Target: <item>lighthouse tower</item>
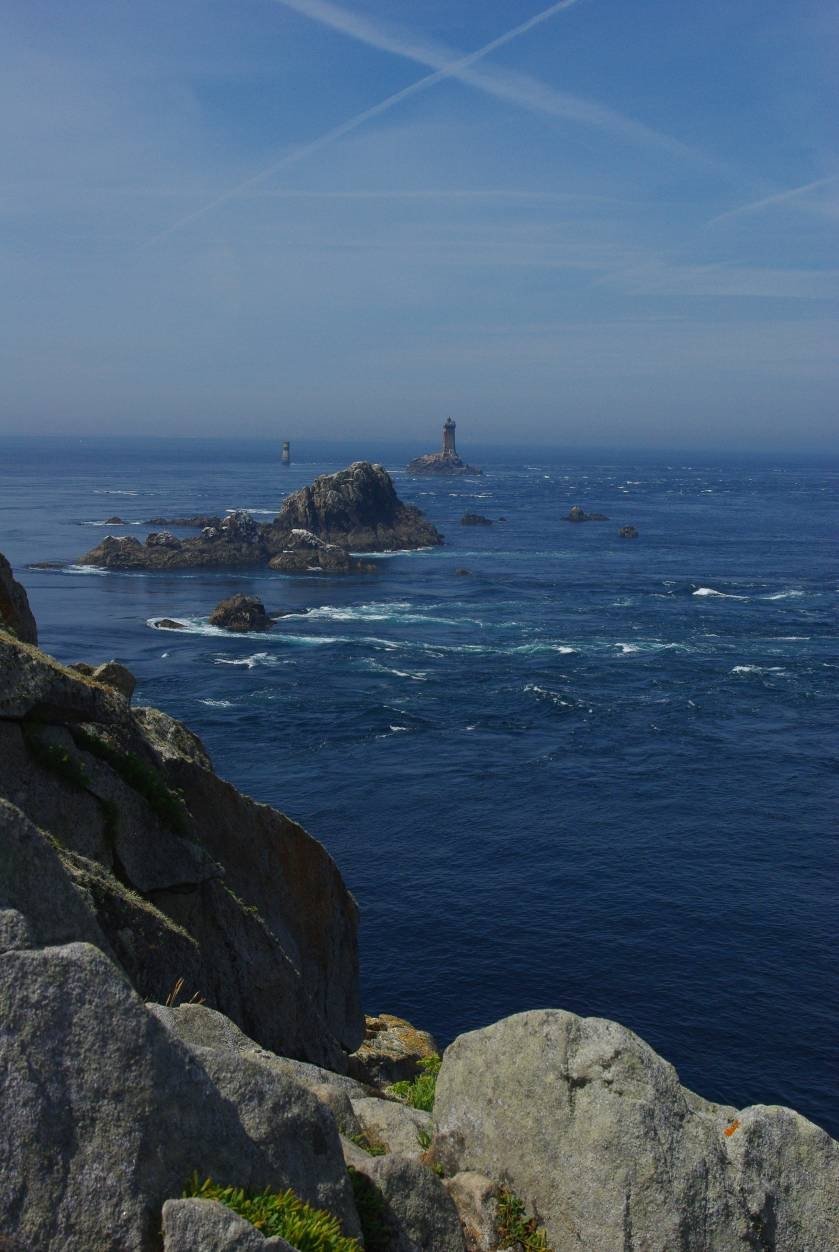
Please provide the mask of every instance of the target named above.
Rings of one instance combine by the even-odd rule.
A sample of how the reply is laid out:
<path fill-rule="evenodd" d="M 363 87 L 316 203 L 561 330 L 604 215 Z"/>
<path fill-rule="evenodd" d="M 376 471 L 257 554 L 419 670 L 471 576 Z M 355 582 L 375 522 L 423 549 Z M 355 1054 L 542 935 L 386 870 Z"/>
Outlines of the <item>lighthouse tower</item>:
<path fill-rule="evenodd" d="M 444 457 L 457 457 L 455 439 L 455 433 L 456 423 L 449 416 L 443 426 L 443 440 L 442 453 Z"/>

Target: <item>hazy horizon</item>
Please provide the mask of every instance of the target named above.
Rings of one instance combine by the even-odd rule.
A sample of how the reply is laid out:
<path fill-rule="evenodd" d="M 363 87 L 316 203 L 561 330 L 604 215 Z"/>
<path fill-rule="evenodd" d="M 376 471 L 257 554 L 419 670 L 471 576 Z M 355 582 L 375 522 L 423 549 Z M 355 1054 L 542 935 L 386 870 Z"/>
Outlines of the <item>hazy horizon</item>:
<path fill-rule="evenodd" d="M 511 6 L 496 0 L 403 0 L 397 15 L 385 0 L 271 0 L 128 4 L 83 0 L 70 11 L 56 0 L 11 0 L 2 50 L 2 305 L 0 434 L 198 436 L 335 439 L 399 437 L 433 449 L 446 414 L 455 416 L 463 449 L 498 444 L 816 453 L 834 447 L 839 377 L 837 21 L 814 0 L 791 7 L 717 0 L 691 10 L 652 0 L 640 11 L 611 0 L 572 0 Z"/>

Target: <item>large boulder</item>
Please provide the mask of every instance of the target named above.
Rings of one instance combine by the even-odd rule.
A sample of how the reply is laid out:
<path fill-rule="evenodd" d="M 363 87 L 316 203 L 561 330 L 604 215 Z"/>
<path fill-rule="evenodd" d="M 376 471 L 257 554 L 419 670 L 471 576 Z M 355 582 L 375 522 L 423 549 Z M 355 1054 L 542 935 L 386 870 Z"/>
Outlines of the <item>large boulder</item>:
<path fill-rule="evenodd" d="M 382 1241 L 390 1252 L 465 1252 L 463 1233 L 455 1204 L 442 1182 L 427 1166 L 413 1159 L 393 1154 L 371 1158 L 360 1154 L 353 1156 L 353 1167 L 374 1193 L 373 1206 L 386 1233 Z"/>
<path fill-rule="evenodd" d="M 30 608 L 26 592 L 22 585 L 15 580 L 11 567 L 4 556 L 0 553 L 0 629 L 11 633 L 24 642 L 37 645 L 37 629 L 35 620 Z"/>
<path fill-rule="evenodd" d="M 219 602 L 210 615 L 209 621 L 211 625 L 235 632 L 265 631 L 271 627 L 272 621 L 266 612 L 263 602 L 258 597 L 242 594 L 236 594 Z"/>
<path fill-rule="evenodd" d="M 450 1172 L 473 1170 L 505 1182 L 546 1229 L 549 1243 L 559 1252 L 585 1247 L 609 1252 L 733 1252 L 736 1248 L 805 1252 L 839 1245 L 839 1146 L 823 1131 L 789 1110 L 763 1107 L 740 1112 L 706 1102 L 681 1087 L 675 1070 L 632 1032 L 611 1021 L 581 1018 L 556 1009 L 521 1014 L 457 1039 L 446 1052 L 436 1088 L 434 1154 Z"/>
<path fill-rule="evenodd" d="M 177 1197 L 192 1174 L 249 1189 L 293 1187 L 306 1202 L 336 1213 L 352 1236 L 358 1229 L 337 1131 L 325 1108 L 290 1079 L 283 1081 L 244 1059 L 233 1073 L 214 1053 L 202 1058 L 174 1038 L 145 1008 L 101 950 L 83 943 L 61 947 L 6 952 L 0 961 L 0 1231 L 34 1252 L 83 1252 L 114 1247 L 122 1252 L 151 1252 L 159 1247 L 161 1208 L 167 1199 Z"/>
<path fill-rule="evenodd" d="M 295 528 L 282 538 L 283 547 L 269 560 L 269 568 L 285 573 L 323 572 L 328 573 L 353 573 L 376 572 L 374 563 L 361 561 L 350 555 L 348 548 L 339 544 L 326 542 L 306 529 Z"/>
<path fill-rule="evenodd" d="M 278 550 L 285 546 L 284 539 L 294 529 L 310 531 L 323 540 L 341 545 L 355 551 L 380 551 L 390 549 L 425 547 L 442 543 L 441 535 L 416 507 L 404 504 L 398 497 L 390 476 L 382 466 L 361 461 L 335 474 L 319 476 L 313 483 L 287 496 L 273 527 Z"/>

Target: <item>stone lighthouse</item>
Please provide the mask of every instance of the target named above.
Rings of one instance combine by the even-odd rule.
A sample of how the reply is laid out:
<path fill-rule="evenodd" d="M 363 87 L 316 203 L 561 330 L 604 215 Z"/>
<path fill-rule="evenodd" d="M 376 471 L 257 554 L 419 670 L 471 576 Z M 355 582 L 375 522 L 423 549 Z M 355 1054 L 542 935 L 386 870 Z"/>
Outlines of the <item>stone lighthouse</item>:
<path fill-rule="evenodd" d="M 455 434 L 456 424 L 452 418 L 448 417 L 443 426 L 443 441 L 442 452 L 444 457 L 457 457 L 455 438 Z"/>
<path fill-rule="evenodd" d="M 411 461 L 407 467 L 408 471 L 413 474 L 464 475 L 481 475 L 480 470 L 463 462 L 457 453 L 455 436 L 456 422 L 449 416 L 444 423 L 442 430 L 443 438 L 441 451 L 420 456 Z"/>

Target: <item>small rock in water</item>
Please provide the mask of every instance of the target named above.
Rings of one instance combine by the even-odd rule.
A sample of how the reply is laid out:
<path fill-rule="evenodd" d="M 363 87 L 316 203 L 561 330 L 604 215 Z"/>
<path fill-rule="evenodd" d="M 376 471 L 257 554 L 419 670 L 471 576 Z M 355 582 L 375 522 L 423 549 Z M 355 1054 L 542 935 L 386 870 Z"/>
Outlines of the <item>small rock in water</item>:
<path fill-rule="evenodd" d="M 618 533 L 619 537 L 626 539 L 634 539 L 638 537 L 638 531 L 633 525 L 627 525 L 620 528 Z"/>
<path fill-rule="evenodd" d="M 180 630 L 186 629 L 185 624 L 182 622 L 167 618 L 162 619 L 158 619 L 152 624 L 157 628 Z"/>
<path fill-rule="evenodd" d="M 468 512 L 461 519 L 461 525 L 468 526 L 489 526 L 493 525 L 492 519 L 486 517 L 477 513 Z"/>
<path fill-rule="evenodd" d="M 126 524 L 124 520 L 119 516 L 115 515 L 105 519 L 105 524 L 110 525 L 122 525 Z"/>
<path fill-rule="evenodd" d="M 220 602 L 210 615 L 209 621 L 211 625 L 238 632 L 244 632 L 269 629 L 273 621 L 267 614 L 263 603 L 258 597 L 238 594 Z"/>
<path fill-rule="evenodd" d="M 467 577 L 472 576 L 472 571 L 466 568 L 459 568 L 455 570 L 455 576 L 463 577 Z"/>
<path fill-rule="evenodd" d="M 586 513 L 580 505 L 574 505 L 563 520 L 576 523 L 588 521 L 604 521 L 609 520 L 607 516 L 601 513 Z"/>

